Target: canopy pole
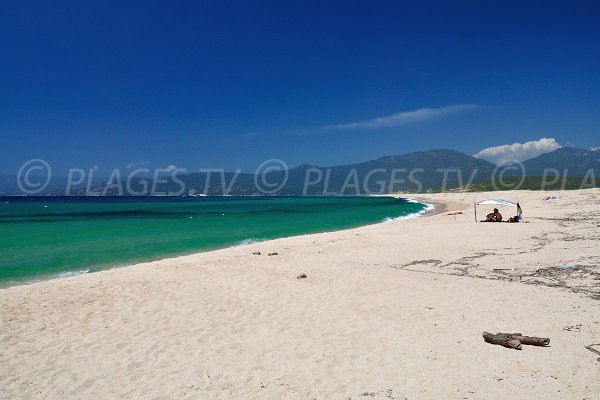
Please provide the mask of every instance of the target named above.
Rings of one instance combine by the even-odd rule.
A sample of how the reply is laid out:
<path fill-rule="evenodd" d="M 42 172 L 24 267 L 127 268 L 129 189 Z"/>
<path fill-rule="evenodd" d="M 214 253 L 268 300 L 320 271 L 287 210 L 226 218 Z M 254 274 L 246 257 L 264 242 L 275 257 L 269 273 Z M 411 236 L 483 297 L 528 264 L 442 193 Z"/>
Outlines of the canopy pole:
<path fill-rule="evenodd" d="M 473 201 L 474 207 L 474 215 L 475 221 L 477 224 L 477 217 L 476 204 L 475 200 Z"/>

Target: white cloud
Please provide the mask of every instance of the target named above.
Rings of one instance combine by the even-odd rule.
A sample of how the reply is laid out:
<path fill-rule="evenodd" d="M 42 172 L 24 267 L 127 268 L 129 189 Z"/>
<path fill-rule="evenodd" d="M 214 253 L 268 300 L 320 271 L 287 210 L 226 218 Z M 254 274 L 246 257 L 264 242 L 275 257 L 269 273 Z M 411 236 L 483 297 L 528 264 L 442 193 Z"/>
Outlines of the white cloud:
<path fill-rule="evenodd" d="M 591 147 L 591 151 L 600 151 L 600 147 Z"/>
<path fill-rule="evenodd" d="M 440 117 L 476 108 L 476 105 L 468 104 L 461 104 L 438 108 L 421 108 L 416 110 L 400 112 L 387 116 L 379 117 L 369 120 L 325 126 L 322 130 L 346 130 L 369 129 L 385 128 L 402 126 L 430 120 Z"/>
<path fill-rule="evenodd" d="M 135 167 L 138 166 L 142 167 L 143 166 L 149 165 L 151 163 L 148 161 L 140 161 L 139 163 L 133 162 L 130 163 L 125 166 L 126 169 L 130 169 Z"/>
<path fill-rule="evenodd" d="M 474 155 L 474 157 L 484 159 L 493 163 L 498 164 L 510 160 L 524 161 L 555 150 L 562 147 L 554 138 L 543 138 L 536 141 L 531 141 L 524 143 L 515 143 L 492 147 L 484 149 Z"/>

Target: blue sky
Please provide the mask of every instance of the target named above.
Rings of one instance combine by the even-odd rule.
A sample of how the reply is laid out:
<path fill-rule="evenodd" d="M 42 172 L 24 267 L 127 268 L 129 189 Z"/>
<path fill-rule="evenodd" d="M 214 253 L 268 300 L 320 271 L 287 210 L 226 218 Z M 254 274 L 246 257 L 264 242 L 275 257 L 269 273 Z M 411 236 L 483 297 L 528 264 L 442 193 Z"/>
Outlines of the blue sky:
<path fill-rule="evenodd" d="M 251 170 L 268 158 L 279 158 L 291 165 L 302 163 L 329 165 L 356 162 L 388 155 L 435 148 L 450 148 L 473 154 L 487 147 L 554 137 L 562 145 L 586 148 L 600 146 L 600 8 L 595 1 L 535 2 L 435 2 L 427 1 L 333 2 L 313 1 L 205 2 L 51 2 L 6 1 L 0 14 L 0 172 L 16 172 L 23 163 L 32 158 L 46 159 L 56 171 L 97 166 L 106 171 L 147 160 L 152 168 L 175 165 L 192 170 L 209 167 Z"/>

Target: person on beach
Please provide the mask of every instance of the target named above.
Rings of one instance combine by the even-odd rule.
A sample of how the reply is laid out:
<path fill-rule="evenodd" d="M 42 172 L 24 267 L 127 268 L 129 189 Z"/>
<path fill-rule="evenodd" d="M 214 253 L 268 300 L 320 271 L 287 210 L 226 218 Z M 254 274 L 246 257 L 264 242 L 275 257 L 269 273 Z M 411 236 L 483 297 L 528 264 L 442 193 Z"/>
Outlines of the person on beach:
<path fill-rule="evenodd" d="M 515 215 L 517 216 L 512 217 L 511 216 L 507 222 L 512 223 L 520 222 L 521 218 L 519 215 Z"/>
<path fill-rule="evenodd" d="M 502 220 L 502 216 L 497 208 L 494 208 L 493 213 L 488 214 L 486 217 L 486 219 L 481 221 L 482 222 L 501 222 Z"/>

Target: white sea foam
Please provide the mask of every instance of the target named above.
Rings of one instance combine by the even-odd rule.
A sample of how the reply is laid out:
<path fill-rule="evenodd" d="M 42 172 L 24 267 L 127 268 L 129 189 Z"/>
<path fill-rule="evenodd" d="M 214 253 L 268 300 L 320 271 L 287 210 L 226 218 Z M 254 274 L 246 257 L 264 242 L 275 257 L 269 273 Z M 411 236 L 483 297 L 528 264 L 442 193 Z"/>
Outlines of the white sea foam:
<path fill-rule="evenodd" d="M 398 221 L 412 219 L 416 218 L 434 209 L 434 205 L 426 203 L 421 203 L 413 199 L 407 198 L 408 203 L 409 202 L 414 203 L 424 204 L 426 207 L 418 212 L 410 214 L 403 216 L 393 218 L 389 217 L 385 218 L 384 222 Z"/>
<path fill-rule="evenodd" d="M 69 271 L 61 272 L 55 275 L 56 278 L 63 278 L 70 277 L 78 275 L 87 273 L 91 270 L 87 269 L 84 269 L 86 270 Z"/>
<path fill-rule="evenodd" d="M 407 202 L 411 203 L 420 204 L 420 202 L 414 199 L 410 198 L 404 198 L 408 201 Z"/>
<path fill-rule="evenodd" d="M 235 246 L 236 247 L 245 246 L 261 242 L 262 240 L 257 239 L 253 238 L 248 238 L 250 239 L 245 239 L 238 242 Z"/>

